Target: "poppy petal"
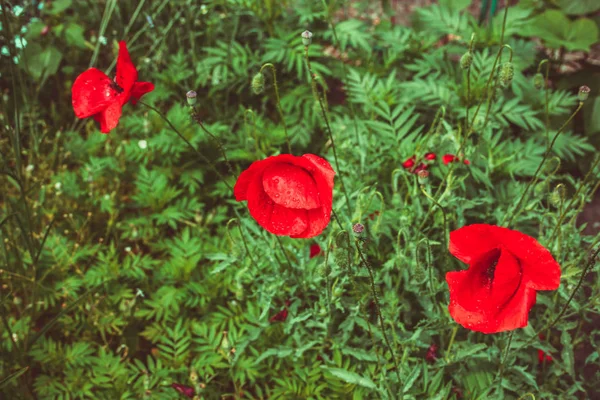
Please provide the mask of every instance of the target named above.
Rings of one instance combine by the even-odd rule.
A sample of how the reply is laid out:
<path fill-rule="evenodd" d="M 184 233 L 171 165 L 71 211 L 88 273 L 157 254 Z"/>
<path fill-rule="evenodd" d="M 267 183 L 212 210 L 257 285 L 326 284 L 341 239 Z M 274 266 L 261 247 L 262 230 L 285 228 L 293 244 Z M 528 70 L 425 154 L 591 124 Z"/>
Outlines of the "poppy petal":
<path fill-rule="evenodd" d="M 127 101 L 134 85 L 137 80 L 138 75 L 135 67 L 131 60 L 125 41 L 119 41 L 119 50 L 116 69 L 116 82 L 123 90 L 126 95 Z"/>
<path fill-rule="evenodd" d="M 112 86 L 113 82 L 108 76 L 101 71 L 95 68 L 90 68 L 78 76 L 72 86 L 72 103 L 75 114 L 78 118 L 86 118 L 98 113 L 108 107 L 111 103 L 116 101 L 118 94 L 117 90 Z"/>
<path fill-rule="evenodd" d="M 135 82 L 132 88 L 130 101 L 135 105 L 140 98 L 145 94 L 150 92 L 154 90 L 154 84 L 149 82 Z"/>
<path fill-rule="evenodd" d="M 442 158 L 442 160 L 445 166 L 451 162 L 455 161 L 457 157 L 455 155 L 449 154 L 445 154 Z"/>
<path fill-rule="evenodd" d="M 450 233 L 449 250 L 452 255 L 461 261 L 468 264 L 474 259 L 478 258 L 483 254 L 488 252 L 493 249 L 498 247 L 499 244 L 493 232 L 493 226 L 484 224 L 473 224 L 456 229 Z"/>
<path fill-rule="evenodd" d="M 324 206 L 319 208 L 310 210 L 307 211 L 307 217 L 308 225 L 307 229 L 303 232 L 299 234 L 290 237 L 297 238 L 309 238 L 314 237 L 320 234 L 328 225 L 330 221 L 331 213 L 331 207 L 326 207 Z"/>
<path fill-rule="evenodd" d="M 308 210 L 318 208 L 320 205 L 316 183 L 309 173 L 304 169 L 288 163 L 277 163 L 270 166 L 263 172 L 262 181 L 264 190 L 276 204 L 289 208 Z"/>
<path fill-rule="evenodd" d="M 261 180 L 257 179 L 253 179 L 250 183 L 247 191 L 248 209 L 253 218 L 264 228 L 272 234 L 290 236 L 299 234 L 305 231 L 308 225 L 307 216 L 307 211 L 305 210 L 287 208 L 276 204 L 272 200 L 263 189 Z"/>
<path fill-rule="evenodd" d="M 102 133 L 108 133 L 117 126 L 122 112 L 122 106 L 117 102 L 110 105 L 104 110 L 99 113 L 94 115 L 95 120 L 100 123 L 100 129 Z"/>

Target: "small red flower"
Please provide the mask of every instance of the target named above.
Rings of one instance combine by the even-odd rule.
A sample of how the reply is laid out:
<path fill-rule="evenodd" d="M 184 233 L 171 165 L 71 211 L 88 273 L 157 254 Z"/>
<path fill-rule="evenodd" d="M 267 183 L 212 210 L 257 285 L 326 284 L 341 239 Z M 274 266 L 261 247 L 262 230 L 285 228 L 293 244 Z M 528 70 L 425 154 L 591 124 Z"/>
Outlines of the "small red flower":
<path fill-rule="evenodd" d="M 310 246 L 310 251 L 309 258 L 311 258 L 311 259 L 323 253 L 321 247 L 317 244 L 315 243 Z"/>
<path fill-rule="evenodd" d="M 414 169 L 413 173 L 416 174 L 420 173 L 419 172 L 427 170 L 428 166 L 427 164 L 421 163 Z"/>
<path fill-rule="evenodd" d="M 446 165 L 452 162 L 460 162 L 461 160 L 460 158 L 454 155 L 450 154 L 445 154 L 442 158 L 444 165 Z M 466 159 L 464 159 L 463 162 L 465 165 L 469 165 L 470 163 L 470 161 Z"/>
<path fill-rule="evenodd" d="M 403 168 L 408 169 L 410 169 L 414 167 L 415 163 L 415 157 L 413 156 L 409 158 L 404 162 L 402 164 Z"/>
<path fill-rule="evenodd" d="M 546 354 L 543 350 L 539 349 L 538 350 L 538 358 L 539 364 L 540 364 L 544 363 L 544 359 L 547 363 L 549 363 L 553 361 L 553 357 L 550 355 Z M 546 339 L 545 338 L 543 334 L 539 334 L 538 337 L 542 340 Z"/>
<path fill-rule="evenodd" d="M 435 344 L 431 344 L 427 352 L 426 357 L 425 357 L 427 361 L 432 363 L 436 361 L 438 357 L 437 358 L 437 354 L 438 346 Z"/>
<path fill-rule="evenodd" d="M 171 383 L 171 387 L 175 389 L 180 393 L 184 395 L 189 398 L 193 398 L 195 394 L 194 388 L 176 383 Z"/>
<path fill-rule="evenodd" d="M 138 74 L 128 52 L 125 41 L 120 41 L 119 46 L 119 52 L 117 60 L 116 77 L 114 81 L 101 71 L 95 68 L 90 68 L 78 76 L 72 86 L 72 103 L 75 114 L 78 118 L 86 118 L 92 116 L 100 125 L 101 133 L 107 133 L 117 126 L 124 105 L 130 100 L 135 104 L 140 97 L 154 89 L 154 85 L 149 82 L 137 82 Z"/>
<path fill-rule="evenodd" d="M 446 165 L 450 163 L 450 162 L 454 162 L 457 158 L 455 155 L 449 154 L 445 154 L 442 158 L 442 160 L 445 166 Z"/>
<path fill-rule="evenodd" d="M 535 303 L 537 290 L 554 290 L 559 287 L 561 271 L 559 265 L 548 250 L 531 237 L 520 232 L 497 226 L 482 224 L 476 224 L 463 227 L 450 233 L 449 252 L 463 262 L 470 265 L 467 270 L 446 273 L 446 278 L 450 292 L 449 312 L 454 320 L 466 328 L 488 334 L 525 327 L 528 322 L 528 313 Z"/>
<path fill-rule="evenodd" d="M 315 155 L 307 154 L 299 157 L 288 154 L 283 154 L 255 162 L 239 176 L 234 188 L 234 194 L 237 201 L 247 200 L 249 212 L 258 224 L 273 234 L 295 238 L 309 238 L 319 235 L 329 224 L 331 213 L 335 172 L 326 160 Z"/>
<path fill-rule="evenodd" d="M 287 308 L 285 308 L 273 316 L 269 319 L 269 322 L 273 323 L 274 322 L 282 322 L 286 321 L 288 315 L 288 311 Z"/>
<path fill-rule="evenodd" d="M 429 153 L 425 154 L 424 158 L 427 160 L 435 160 L 437 156 L 436 155 L 435 153 Z"/>

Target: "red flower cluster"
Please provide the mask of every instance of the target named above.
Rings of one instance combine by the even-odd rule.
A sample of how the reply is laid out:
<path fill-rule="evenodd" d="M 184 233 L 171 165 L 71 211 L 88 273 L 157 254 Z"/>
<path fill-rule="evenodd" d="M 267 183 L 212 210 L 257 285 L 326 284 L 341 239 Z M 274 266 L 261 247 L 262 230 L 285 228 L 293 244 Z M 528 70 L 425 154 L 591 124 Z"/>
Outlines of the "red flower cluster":
<path fill-rule="evenodd" d="M 449 311 L 454 320 L 466 328 L 488 334 L 524 327 L 528 324 L 528 313 L 535 303 L 537 290 L 554 290 L 559 287 L 561 271 L 559 265 L 548 251 L 533 238 L 520 232 L 497 226 L 482 224 L 475 224 L 463 227 L 450 233 L 449 252 L 461 261 L 470 265 L 467 270 L 446 273 L 446 278 L 450 292 Z"/>
<path fill-rule="evenodd" d="M 309 238 L 319 235 L 329 223 L 332 205 L 334 178 L 335 172 L 326 160 L 315 155 L 307 154 L 300 157 L 287 154 L 283 154 L 255 162 L 239 176 L 234 188 L 234 194 L 237 201 L 247 200 L 249 212 L 258 224 L 273 234 L 295 238 Z"/>
<path fill-rule="evenodd" d="M 106 74 L 95 68 L 90 68 L 78 76 L 72 86 L 72 103 L 75 114 L 78 118 L 86 118 L 92 116 L 100 125 L 101 133 L 107 133 L 116 127 L 120 118 L 123 107 L 130 99 L 134 105 L 140 97 L 154 89 L 154 85 L 149 82 L 137 82 L 138 74 L 128 52 L 125 41 L 120 41 L 119 46 L 119 52 L 117 62 L 116 81 L 111 80 Z"/>
<path fill-rule="evenodd" d="M 427 170 L 428 166 L 425 162 L 421 162 L 417 165 L 417 161 L 415 156 L 412 156 L 402 163 L 403 168 L 409 169 L 411 173 L 417 174 L 421 171 Z M 435 153 L 428 153 L 423 157 L 425 160 L 432 161 L 437 157 Z"/>
<path fill-rule="evenodd" d="M 444 165 L 446 165 L 452 162 L 459 162 L 461 161 L 460 157 L 450 154 L 445 154 L 442 158 Z M 463 162 L 465 165 L 469 165 L 470 163 L 470 161 L 466 159 L 464 159 Z"/>

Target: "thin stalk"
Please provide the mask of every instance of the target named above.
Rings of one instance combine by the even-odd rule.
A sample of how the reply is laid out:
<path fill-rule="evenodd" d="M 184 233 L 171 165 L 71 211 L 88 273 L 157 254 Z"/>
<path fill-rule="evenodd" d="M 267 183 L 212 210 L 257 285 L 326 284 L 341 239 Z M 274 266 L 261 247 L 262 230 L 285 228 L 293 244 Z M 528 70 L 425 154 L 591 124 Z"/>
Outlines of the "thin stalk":
<path fill-rule="evenodd" d="M 456 335 L 458 330 L 458 326 L 455 326 L 453 329 L 448 347 L 444 359 L 445 357 L 445 359 L 447 363 L 450 359 L 451 349 L 455 340 Z"/>
<path fill-rule="evenodd" d="M 349 215 L 352 215 L 352 209 L 349 197 L 347 191 L 346 186 L 343 181 L 342 172 L 339 165 L 335 143 L 329 121 L 328 117 L 321 99 L 316 92 L 316 83 L 315 76 L 312 70 L 309 58 L 308 51 L 309 46 L 304 46 L 304 52 L 306 64 L 311 78 L 311 82 L 313 90 L 316 96 L 320 106 L 327 128 L 332 147 L 335 162 L 337 171 L 339 173 L 339 177 L 342 188 L 344 194 Z"/>
<path fill-rule="evenodd" d="M 514 217 L 520 209 L 521 205 L 525 198 L 529 190 L 533 183 L 537 181 L 537 177 L 540 171 L 549 155 L 551 150 L 557 139 L 560 134 L 571 121 L 580 110 L 583 106 L 583 102 L 580 102 L 577 108 L 568 119 L 560 128 L 555 135 L 547 150 L 534 175 L 532 179 L 528 183 L 516 206 L 511 214 L 510 219 L 505 223 L 508 225 L 511 223 Z M 508 213 L 504 216 L 500 225 L 504 225 Z"/>
<path fill-rule="evenodd" d="M 278 87 L 276 75 L 276 69 L 272 63 L 266 63 L 260 68 L 260 73 L 263 73 L 263 69 L 270 68 L 272 73 L 273 77 L 274 90 L 276 98 L 277 109 L 284 129 L 288 151 L 289 154 L 292 154 L 290 142 L 288 132 L 280 102 L 280 99 Z"/>
<path fill-rule="evenodd" d="M 504 354 L 501 360 L 499 371 L 497 376 L 498 382 L 499 387 L 500 387 L 502 379 L 502 377 L 507 359 L 510 352 L 510 348 L 514 334 L 514 330 L 512 331 L 511 331 L 509 335 L 507 344 L 504 350 Z"/>
<path fill-rule="evenodd" d="M 205 162 L 209 164 L 214 171 L 230 190 L 233 190 L 233 187 L 228 183 L 226 179 L 219 171 L 213 163 L 203 154 L 194 147 L 183 135 L 170 121 L 164 114 L 154 107 L 142 101 L 138 101 L 138 103 L 142 104 L 156 113 L 161 117 L 180 138 Z"/>
<path fill-rule="evenodd" d="M 548 59 L 544 59 L 539 63 L 538 68 L 538 73 L 540 72 L 541 68 L 545 63 L 546 67 L 546 70 L 544 83 L 545 93 L 545 124 L 546 146 L 548 147 L 550 143 L 549 132 L 549 87 L 548 83 L 549 75 L 550 64 Z"/>
<path fill-rule="evenodd" d="M 389 350 L 395 367 L 395 371 L 398 379 L 399 385 L 402 385 L 402 380 L 400 375 L 398 363 L 397 363 L 395 354 L 387 336 L 385 325 L 382 315 L 380 306 L 379 299 L 375 285 L 374 274 L 372 269 L 370 265 L 367 261 L 361 249 L 358 241 L 356 241 L 356 247 L 363 265 L 366 267 L 369 273 L 371 289 L 372 289 L 372 296 L 373 294 L 377 314 L 384 339 Z"/>
<path fill-rule="evenodd" d="M 213 134 L 206 128 L 201 119 L 195 107 L 196 106 L 191 106 L 194 121 L 198 124 L 205 133 L 211 137 L 216 144 L 226 164 L 230 174 L 233 176 L 235 176 L 233 169 L 228 159 L 224 148 L 221 142 L 217 136 Z"/>

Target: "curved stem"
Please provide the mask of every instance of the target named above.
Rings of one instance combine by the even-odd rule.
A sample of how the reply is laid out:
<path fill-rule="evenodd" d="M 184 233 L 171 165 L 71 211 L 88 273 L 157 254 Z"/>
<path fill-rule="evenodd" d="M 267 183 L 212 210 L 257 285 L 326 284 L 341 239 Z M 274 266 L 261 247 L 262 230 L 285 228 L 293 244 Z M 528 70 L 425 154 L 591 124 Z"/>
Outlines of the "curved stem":
<path fill-rule="evenodd" d="M 281 106 L 276 75 L 276 69 L 272 63 L 266 63 L 260 68 L 260 73 L 263 73 L 263 69 L 270 68 L 273 76 L 274 89 L 276 100 L 277 107 L 282 124 L 283 125 L 286 138 L 287 147 L 288 149 L 288 153 L 291 154 L 292 152 L 286 124 Z"/>
<path fill-rule="evenodd" d="M 194 121 L 201 127 L 201 129 L 215 141 L 220 152 L 226 164 L 230 174 L 233 176 L 235 176 L 233 169 L 228 159 L 224 148 L 221 142 L 218 137 L 210 132 L 205 126 L 196 110 L 195 106 L 191 106 Z"/>
<path fill-rule="evenodd" d="M 335 143 L 329 121 L 328 117 L 321 99 L 316 92 L 316 81 L 310 63 L 308 52 L 308 46 L 304 46 L 304 51 L 306 64 L 311 78 L 311 82 L 314 93 L 319 103 L 322 113 L 322 115 L 325 121 L 332 146 L 333 153 L 337 171 L 339 173 L 339 177 L 342 188 L 344 194 L 349 215 L 352 216 L 352 210 L 350 200 L 348 195 L 347 190 L 342 177 L 342 172 L 339 165 Z"/>
<path fill-rule="evenodd" d="M 214 171 L 230 190 L 233 190 L 233 187 L 228 183 L 226 179 L 219 171 L 213 163 L 204 155 L 193 146 L 183 135 L 170 121 L 164 114 L 154 107 L 142 101 L 138 101 L 138 103 L 142 104 L 156 113 L 160 116 L 179 137 L 205 162 L 209 164 Z"/>
<path fill-rule="evenodd" d="M 564 129 L 571 121 L 583 106 L 583 102 L 580 102 L 577 108 L 564 124 L 560 128 L 555 135 L 546 152 L 545 153 L 543 158 L 534 174 L 533 178 L 529 181 L 523 193 L 513 211 L 510 218 L 506 223 L 507 225 L 511 223 L 514 217 L 519 210 L 530 188 L 534 182 L 537 182 L 537 177 L 540 171 L 549 155 L 551 150 L 557 139 L 560 134 Z M 507 213 L 504 217 L 500 225 L 504 225 L 506 218 Z"/>

